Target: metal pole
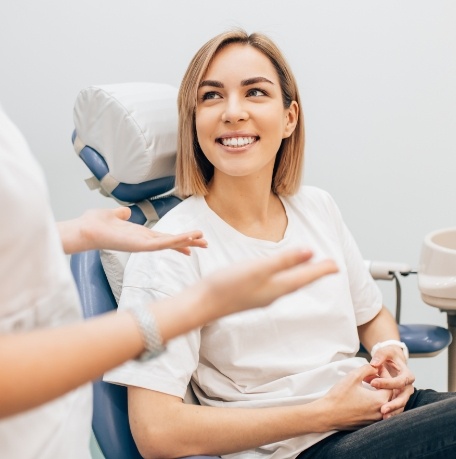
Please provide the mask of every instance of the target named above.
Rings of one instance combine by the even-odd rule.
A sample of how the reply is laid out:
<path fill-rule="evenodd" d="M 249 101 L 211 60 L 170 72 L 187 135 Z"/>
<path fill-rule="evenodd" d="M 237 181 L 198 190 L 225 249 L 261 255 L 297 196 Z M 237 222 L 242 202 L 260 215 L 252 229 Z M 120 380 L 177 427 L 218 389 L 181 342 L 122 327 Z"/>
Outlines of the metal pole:
<path fill-rule="evenodd" d="M 453 339 L 448 348 L 448 391 L 452 392 L 456 392 L 456 311 L 444 311 L 447 313 L 448 329 L 452 335 Z"/>

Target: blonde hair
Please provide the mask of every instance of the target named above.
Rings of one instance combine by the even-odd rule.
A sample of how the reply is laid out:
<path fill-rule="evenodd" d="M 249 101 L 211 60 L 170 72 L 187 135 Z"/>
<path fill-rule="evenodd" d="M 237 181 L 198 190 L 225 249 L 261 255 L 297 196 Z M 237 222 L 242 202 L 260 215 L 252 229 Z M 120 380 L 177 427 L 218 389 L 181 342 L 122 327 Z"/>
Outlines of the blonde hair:
<path fill-rule="evenodd" d="M 208 192 L 207 186 L 213 175 L 213 166 L 206 158 L 198 143 L 195 124 L 195 115 L 199 85 L 214 57 L 221 49 L 231 44 L 241 44 L 251 46 L 263 53 L 271 62 L 278 74 L 281 87 L 284 108 L 289 108 L 292 102 L 296 101 L 300 108 L 300 97 L 295 79 L 284 57 L 276 45 L 267 36 L 257 33 L 249 35 L 244 30 L 233 30 L 221 34 L 208 41 L 196 54 L 190 63 L 184 76 L 179 91 L 178 100 L 179 123 L 176 168 L 176 184 L 179 196 L 186 197 L 194 194 L 205 196 Z M 304 155 L 304 128 L 303 117 L 299 113 L 297 126 L 291 135 L 283 140 L 276 157 L 272 181 L 272 189 L 274 193 L 282 195 L 290 195 L 296 193 L 300 185 Z"/>

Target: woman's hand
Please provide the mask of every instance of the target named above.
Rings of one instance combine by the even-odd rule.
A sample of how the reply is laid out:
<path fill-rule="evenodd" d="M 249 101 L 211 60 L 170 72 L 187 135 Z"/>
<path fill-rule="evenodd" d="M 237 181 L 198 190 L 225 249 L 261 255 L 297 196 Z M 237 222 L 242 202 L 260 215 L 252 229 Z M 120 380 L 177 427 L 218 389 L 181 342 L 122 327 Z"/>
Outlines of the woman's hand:
<path fill-rule="evenodd" d="M 164 234 L 157 232 L 138 224 L 132 223 L 127 221 L 131 214 L 131 210 L 125 206 L 113 209 L 94 209 L 86 211 L 83 215 L 76 219 L 57 224 L 65 253 L 74 253 L 94 249 L 108 249 L 129 252 L 152 251 L 166 249 L 174 249 L 186 255 L 190 255 L 190 247 L 207 247 L 207 243 L 200 230 L 183 234 L 175 235 Z"/>
<path fill-rule="evenodd" d="M 384 419 L 388 418 L 403 411 L 406 404 L 410 396 L 414 392 L 413 385 L 415 378 L 406 365 L 406 359 L 403 350 L 399 346 L 389 345 L 378 349 L 371 361 L 370 364 L 377 369 L 378 377 L 372 379 L 371 385 L 378 389 L 388 389 L 393 391 L 392 399 L 382 407 L 382 413 Z M 399 340 L 400 336 L 395 319 L 384 305 L 377 315 L 370 321 L 358 327 L 360 339 L 366 349 L 372 349 L 376 343 L 383 342 L 389 340 Z"/>
<path fill-rule="evenodd" d="M 392 391 L 387 389 L 382 389 L 378 390 L 372 387 L 366 382 L 377 376 L 377 369 L 372 366 L 367 364 L 348 373 L 340 382 L 335 385 L 321 401 L 330 405 L 327 407 L 328 419 L 328 423 L 327 430 L 354 430 L 371 424 L 382 419 L 382 414 L 381 409 L 390 399 L 392 395 Z"/>
<path fill-rule="evenodd" d="M 391 345 L 378 349 L 370 363 L 374 367 L 380 372 L 384 369 L 387 370 L 386 375 L 380 373 L 378 377 L 372 379 L 371 384 L 374 387 L 380 389 L 391 389 L 393 394 L 391 401 L 383 405 L 381 411 L 383 415 L 383 420 L 402 412 L 407 402 L 414 391 L 413 384 L 416 378 L 407 366 L 404 354 L 401 348 L 397 346 Z"/>

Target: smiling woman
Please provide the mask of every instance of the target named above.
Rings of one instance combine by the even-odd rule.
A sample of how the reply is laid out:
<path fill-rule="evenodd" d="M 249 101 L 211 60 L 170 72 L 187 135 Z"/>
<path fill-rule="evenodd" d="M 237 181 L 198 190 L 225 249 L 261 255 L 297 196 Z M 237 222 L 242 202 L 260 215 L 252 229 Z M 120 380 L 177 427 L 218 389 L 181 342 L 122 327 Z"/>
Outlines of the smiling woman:
<path fill-rule="evenodd" d="M 350 459 L 354 457 L 372 458 L 433 457 L 456 454 L 455 425 L 456 396 L 428 391 L 415 391 L 396 323 L 382 304 L 381 294 L 365 266 L 364 261 L 331 196 L 316 187 L 301 186 L 304 140 L 304 128 L 297 85 L 290 69 L 277 47 L 264 35 L 233 31 L 214 37 L 198 51 L 188 67 L 179 92 L 179 136 L 177 163 L 177 182 L 180 194 L 187 198 L 161 219 L 155 227 L 160 231 L 186 231 L 193 226 L 203 229 L 209 248 L 183 260 L 170 252 L 132 255 L 126 268 L 120 308 L 173 296 L 188 285 L 223 266 L 259 257 L 266 260 L 276 253 L 300 245 L 309 246 L 317 260 L 335 259 L 339 272 L 280 299 L 263 310 L 248 312 L 214 321 L 172 343 L 160 360 L 142 365 L 130 363 L 105 375 L 107 381 L 129 386 L 129 413 L 132 431 L 143 457 L 181 457 L 193 454 L 216 454 L 228 458 L 253 458 L 290 459 L 298 457 Z M 182 404 L 189 382 L 202 406 Z M 370 363 L 356 355 L 361 341 L 365 348 L 376 351 Z"/>
<path fill-rule="evenodd" d="M 288 138 L 294 131 L 298 118 L 298 104 L 293 100 L 288 107 L 284 107 L 279 78 L 271 62 L 263 53 L 252 47 L 240 44 L 234 44 L 221 50 L 214 58 L 206 72 L 205 79 L 199 85 L 195 119 L 198 143 L 205 156 L 214 167 L 214 176 L 208 188 L 216 183 L 223 188 L 231 186 L 232 178 L 256 174 L 258 179 L 264 178 L 269 182 L 274 166 L 277 153 L 284 138 Z"/>
<path fill-rule="evenodd" d="M 211 180 L 214 170 L 213 166 L 206 157 L 198 142 L 193 143 L 194 138 L 195 112 L 201 113 L 203 102 L 209 105 L 218 103 L 212 100 L 223 99 L 223 95 L 229 88 L 233 96 L 234 86 L 243 94 L 242 99 L 247 99 L 253 104 L 258 104 L 257 112 L 264 110 L 262 98 L 272 99 L 276 102 L 280 101 L 284 116 L 289 108 L 291 116 L 295 116 L 294 129 L 281 143 L 277 158 L 283 157 L 274 173 L 273 190 L 282 195 L 294 194 L 299 188 L 303 164 L 304 134 L 303 116 L 299 116 L 300 99 L 296 81 L 283 55 L 274 43 L 266 37 L 260 34 L 247 35 L 242 31 L 233 31 L 216 37 L 210 41 L 195 55 L 188 68 L 180 87 L 178 103 L 180 108 L 178 149 L 181 153 L 176 172 L 176 181 L 180 194 L 185 197 L 195 194 L 207 195 L 207 183 Z M 232 110 L 238 110 L 246 107 L 233 105 L 226 107 L 226 111 L 219 114 L 225 118 L 233 115 Z M 224 102 L 236 104 L 236 97 Z M 220 59 L 220 54 L 226 52 L 226 58 Z M 233 44 L 237 50 L 233 51 L 228 44 Z M 197 170 L 194 166 L 195 158 L 199 166 Z M 274 114 L 276 118 L 282 114 L 278 112 Z M 207 71 L 210 66 L 212 70 L 212 74 Z M 193 149 L 189 149 L 188 145 L 193 145 Z"/>

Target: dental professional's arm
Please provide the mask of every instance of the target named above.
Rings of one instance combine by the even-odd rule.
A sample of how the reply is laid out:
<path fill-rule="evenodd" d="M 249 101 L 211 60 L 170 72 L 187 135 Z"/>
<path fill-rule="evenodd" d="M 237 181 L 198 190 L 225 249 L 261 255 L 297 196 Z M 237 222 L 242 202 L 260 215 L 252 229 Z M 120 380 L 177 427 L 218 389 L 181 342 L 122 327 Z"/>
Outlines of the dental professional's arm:
<path fill-rule="evenodd" d="M 127 221 L 131 214 L 131 210 L 126 206 L 113 209 L 92 209 L 87 211 L 79 217 L 72 220 L 56 223 L 65 253 L 69 254 L 94 249 L 106 249 L 130 252 L 151 251 L 166 249 L 173 249 L 187 255 L 191 254 L 189 247 L 196 247 L 205 248 L 207 244 L 199 230 L 179 235 L 170 235 L 156 232 L 141 225 L 135 224 Z"/>
<path fill-rule="evenodd" d="M 76 324 L 57 328 L 38 330 L 33 332 L 0 336 L 0 417 L 5 417 L 34 407 L 51 400 L 101 375 L 108 370 L 139 355 L 144 349 L 142 332 L 131 314 L 125 310 L 117 313 L 111 313 Z M 337 268 L 332 261 L 314 263 L 308 262 L 312 255 L 309 251 L 293 250 L 270 258 L 226 269 L 212 275 L 174 297 L 151 305 L 161 336 L 165 342 L 196 327 L 227 314 L 251 308 L 265 306 L 280 296 L 298 289 L 322 276 L 335 272 Z"/>
<path fill-rule="evenodd" d="M 304 405 L 266 408 L 220 408 L 186 404 L 180 398 L 158 392 L 136 387 L 128 387 L 129 413 L 130 424 L 135 441 L 141 454 L 145 459 L 182 457 L 189 455 L 218 455 L 238 452 L 309 433 L 326 432 L 333 430 L 353 430 L 370 424 L 381 419 L 380 407 L 390 398 L 390 391 L 385 390 L 373 391 L 362 386 L 362 381 L 372 377 L 378 371 L 368 364 L 351 372 L 321 399 Z"/>
<path fill-rule="evenodd" d="M 378 369 L 379 376 L 370 381 L 371 385 L 378 389 L 389 389 L 393 390 L 393 395 L 391 400 L 382 407 L 383 418 L 386 419 L 398 413 L 402 412 L 408 400 L 414 391 L 413 386 L 415 377 L 408 367 L 405 355 L 402 348 L 394 344 L 379 348 L 372 358 L 370 364 Z M 388 310 L 383 306 L 379 313 L 372 320 L 365 324 L 358 327 L 358 331 L 361 342 L 370 352 L 375 344 L 391 340 L 400 341 L 400 334 L 395 320 Z M 386 372 L 382 371 L 386 368 Z"/>

